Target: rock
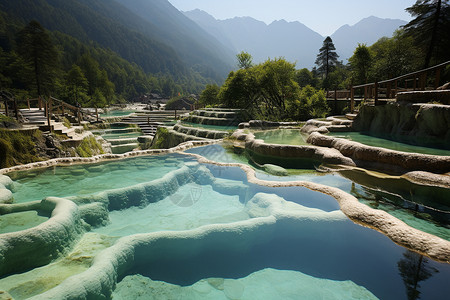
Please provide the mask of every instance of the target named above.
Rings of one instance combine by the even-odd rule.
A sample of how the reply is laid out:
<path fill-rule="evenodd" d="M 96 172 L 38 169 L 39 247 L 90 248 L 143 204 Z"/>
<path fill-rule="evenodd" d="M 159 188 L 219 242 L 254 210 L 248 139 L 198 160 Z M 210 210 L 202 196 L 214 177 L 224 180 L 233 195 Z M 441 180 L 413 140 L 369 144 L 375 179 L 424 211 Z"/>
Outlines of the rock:
<path fill-rule="evenodd" d="M 5 188 L 2 188 L 3 185 L 0 185 L 0 204 L 3 203 L 11 203 L 13 199 L 13 195 L 11 191 Z"/>
<path fill-rule="evenodd" d="M 273 175 L 282 176 L 288 176 L 288 171 L 282 167 L 276 165 L 270 164 L 264 164 L 263 167 L 266 172 Z"/>
<path fill-rule="evenodd" d="M 5 175 L 0 175 L 0 184 L 1 184 L 8 189 L 11 189 L 13 184 L 13 182 L 10 177 L 9 177 Z"/>
<path fill-rule="evenodd" d="M 107 225 L 109 222 L 109 212 L 107 208 L 103 203 L 96 202 L 88 204 L 79 206 L 79 210 L 81 217 L 85 222 L 94 227 L 103 226 Z"/>

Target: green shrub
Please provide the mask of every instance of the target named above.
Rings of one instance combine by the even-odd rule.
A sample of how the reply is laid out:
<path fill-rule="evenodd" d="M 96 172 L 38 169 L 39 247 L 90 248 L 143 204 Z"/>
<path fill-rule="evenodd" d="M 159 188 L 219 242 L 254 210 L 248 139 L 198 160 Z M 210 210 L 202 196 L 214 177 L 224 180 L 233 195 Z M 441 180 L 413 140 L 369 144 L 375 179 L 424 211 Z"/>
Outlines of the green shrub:
<path fill-rule="evenodd" d="M 309 85 L 301 89 L 300 94 L 298 100 L 295 100 L 289 103 L 288 109 L 290 113 L 291 118 L 295 120 L 307 120 L 313 118 L 322 118 L 326 117 L 330 110 L 327 103 L 326 99 L 325 90 L 318 90 L 313 87 Z"/>
<path fill-rule="evenodd" d="M 63 117 L 63 125 L 68 128 L 71 128 L 71 124 L 69 120 L 65 117 Z"/>
<path fill-rule="evenodd" d="M 21 131 L 0 129 L 0 167 L 5 168 L 20 164 L 32 163 L 33 162 L 40 161 L 39 153 L 37 153 L 36 142 L 43 139 L 42 133 L 38 130 L 30 131 Z"/>
<path fill-rule="evenodd" d="M 168 129 L 164 127 L 159 127 L 155 136 L 155 138 L 152 144 L 151 148 L 154 149 L 164 149 L 170 134 Z"/>
<path fill-rule="evenodd" d="M 93 136 L 89 136 L 89 137 L 84 138 L 81 143 L 75 150 L 78 155 L 82 157 L 89 157 L 104 153 L 104 151 L 101 145 Z"/>

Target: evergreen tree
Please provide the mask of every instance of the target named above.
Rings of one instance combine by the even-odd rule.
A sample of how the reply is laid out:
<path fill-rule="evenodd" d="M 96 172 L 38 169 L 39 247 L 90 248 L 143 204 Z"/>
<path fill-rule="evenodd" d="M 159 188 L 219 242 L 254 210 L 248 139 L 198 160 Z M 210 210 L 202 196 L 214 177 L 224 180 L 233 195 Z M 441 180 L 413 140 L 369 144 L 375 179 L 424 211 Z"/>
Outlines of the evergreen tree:
<path fill-rule="evenodd" d="M 328 75 L 333 69 L 336 65 L 338 61 L 338 55 L 335 51 L 336 49 L 331 38 L 329 36 L 324 40 L 323 45 L 320 49 L 316 59 L 315 63 L 318 67 L 317 71 L 321 74 L 325 74 L 325 82 L 328 77 Z M 328 88 L 327 86 L 324 88 Z"/>
<path fill-rule="evenodd" d="M 405 33 L 413 37 L 417 45 L 422 48 L 425 54 L 424 64 L 424 68 L 428 67 L 433 57 L 437 64 L 438 63 L 450 59 L 450 55 L 448 50 L 450 46 L 450 5 L 449 0 L 417 0 L 414 5 L 406 9 L 415 18 L 404 26 Z"/>
<path fill-rule="evenodd" d="M 80 67 L 76 65 L 73 65 L 71 69 L 69 71 L 67 75 L 67 83 L 71 91 L 71 96 L 75 97 L 74 98 L 74 103 L 84 102 L 85 101 L 80 101 L 80 97 L 81 95 L 85 95 L 87 91 L 88 82 L 82 71 Z"/>
<path fill-rule="evenodd" d="M 38 96 L 41 95 L 45 92 L 48 92 L 55 78 L 58 64 L 58 54 L 49 36 L 46 31 L 38 22 L 33 20 L 23 29 L 19 32 L 18 47 L 18 51 L 26 63 L 30 66 L 33 71 L 34 79 Z"/>
<path fill-rule="evenodd" d="M 238 62 L 238 67 L 241 69 L 247 69 L 251 67 L 252 65 L 252 57 L 249 53 L 242 51 L 242 52 L 236 55 Z"/>
<path fill-rule="evenodd" d="M 351 68 L 353 72 L 353 76 L 358 84 L 366 83 L 368 82 L 369 74 L 372 63 L 372 56 L 368 47 L 364 44 L 359 44 L 358 42 L 358 46 L 355 50 L 353 56 L 349 60 Z"/>

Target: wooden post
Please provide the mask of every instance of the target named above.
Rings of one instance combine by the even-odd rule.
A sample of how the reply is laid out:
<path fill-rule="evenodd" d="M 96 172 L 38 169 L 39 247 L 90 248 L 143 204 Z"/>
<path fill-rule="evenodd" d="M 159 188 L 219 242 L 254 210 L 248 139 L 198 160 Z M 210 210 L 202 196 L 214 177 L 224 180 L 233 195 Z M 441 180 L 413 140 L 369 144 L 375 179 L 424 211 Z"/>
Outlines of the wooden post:
<path fill-rule="evenodd" d="M 391 97 L 391 82 L 388 82 L 387 87 L 386 98 L 390 99 Z"/>
<path fill-rule="evenodd" d="M 95 109 L 97 122 L 99 122 L 99 117 L 98 110 L 97 106 Z"/>
<path fill-rule="evenodd" d="M 14 97 L 14 107 L 16 119 L 19 120 L 18 108 L 17 101 Z"/>
<path fill-rule="evenodd" d="M 439 86 L 440 82 L 441 68 L 438 68 L 436 71 L 435 80 L 434 87 L 436 90 Z"/>
<path fill-rule="evenodd" d="M 378 81 L 375 81 L 374 96 L 375 105 L 376 107 L 379 103 L 378 102 Z"/>
<path fill-rule="evenodd" d="M 39 110 L 42 110 L 42 100 L 40 96 L 38 96 L 38 100 Z"/>
<path fill-rule="evenodd" d="M 78 124 L 80 127 L 81 123 L 81 116 L 80 107 L 78 107 L 77 110 Z"/>
<path fill-rule="evenodd" d="M 177 110 L 175 108 L 175 121 L 177 118 Z"/>
<path fill-rule="evenodd" d="M 394 96 L 396 99 L 396 95 L 398 92 L 398 82 L 397 79 L 394 83 Z"/>
<path fill-rule="evenodd" d="M 351 95 L 351 99 L 350 112 L 353 113 L 354 111 L 354 90 L 353 86 L 350 87 Z"/>
<path fill-rule="evenodd" d="M 334 91 L 334 114 L 337 114 L 337 88 L 335 88 Z"/>
<path fill-rule="evenodd" d="M 30 110 L 30 100 L 28 97 L 27 100 L 28 110 Z"/>
<path fill-rule="evenodd" d="M 5 115 L 8 116 L 8 102 L 6 96 L 4 99 L 5 111 Z"/>
<path fill-rule="evenodd" d="M 50 96 L 49 95 L 49 100 L 48 101 L 49 105 L 48 106 L 49 111 L 49 115 L 51 118 L 52 104 L 52 100 Z"/>
<path fill-rule="evenodd" d="M 50 102 L 46 103 L 47 118 L 47 122 L 49 129 L 50 132 L 52 132 L 50 117 L 50 103 L 48 103 Z"/>
<path fill-rule="evenodd" d="M 64 106 L 65 108 L 64 103 L 61 104 L 62 110 L 62 116 L 65 117 L 64 115 L 65 113 Z"/>

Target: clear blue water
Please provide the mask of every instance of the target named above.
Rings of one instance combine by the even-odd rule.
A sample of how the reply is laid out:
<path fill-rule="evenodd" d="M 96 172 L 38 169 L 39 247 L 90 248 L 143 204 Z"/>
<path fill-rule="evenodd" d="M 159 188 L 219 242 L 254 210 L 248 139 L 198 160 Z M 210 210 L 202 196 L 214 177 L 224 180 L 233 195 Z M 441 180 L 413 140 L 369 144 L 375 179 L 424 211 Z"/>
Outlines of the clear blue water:
<path fill-rule="evenodd" d="M 201 238 L 180 240 L 178 247 L 168 252 L 164 247 L 152 253 L 144 264 L 136 264 L 129 274 L 137 274 L 176 285 L 187 286 L 205 278 L 242 278 L 260 270 L 268 268 L 297 271 L 314 277 L 332 280 L 349 280 L 364 287 L 381 299 L 408 299 L 407 288 L 420 293 L 422 299 L 441 299 L 443 295 L 450 294 L 450 265 L 435 262 L 412 253 L 394 243 L 376 231 L 356 224 L 345 218 L 338 220 L 312 219 L 283 221 L 268 227 L 268 231 L 249 239 L 242 248 L 222 240 L 215 243 L 203 243 Z M 144 208 L 134 207 L 110 213 L 111 225 L 94 229 L 97 233 L 109 236 L 121 236 L 144 232 L 191 229 L 206 224 L 218 224 L 234 222 L 247 219 L 243 206 L 257 193 L 274 194 L 296 204 L 326 212 L 333 212 L 340 208 L 333 197 L 300 187 L 272 188 L 248 183 L 245 172 L 236 167 L 223 167 L 205 164 L 214 177 L 225 182 L 225 186 L 243 186 L 246 190 L 245 194 L 228 193 L 215 191 L 208 185 L 184 185 L 175 194 Z M 157 157 L 139 157 L 118 161 L 95 164 L 51 168 L 10 174 L 16 183 L 15 201 L 22 202 L 41 199 L 47 196 L 82 196 L 120 187 L 125 187 L 161 178 L 165 174 L 178 169 L 194 158 L 179 154 L 171 154 Z M 352 186 L 351 181 L 336 175 L 318 176 L 316 172 L 291 173 L 289 177 L 277 177 L 258 172 L 258 178 L 270 180 L 311 180 L 349 190 Z M 237 161 L 233 156 L 218 145 L 188 150 L 192 153 L 199 153 L 209 158 L 215 157 L 223 161 Z M 199 189 L 201 199 L 182 206 L 178 200 Z M 429 274 L 420 280 L 414 281 L 418 274 Z"/>
<path fill-rule="evenodd" d="M 396 136 L 395 138 L 387 136 L 383 137 L 378 137 L 371 135 L 363 133 L 357 132 L 343 132 L 341 133 L 329 133 L 330 137 L 331 136 L 348 139 L 357 142 L 370 146 L 379 147 L 405 152 L 418 153 L 436 155 L 446 156 L 450 156 L 450 141 L 444 142 L 438 142 L 432 143 L 428 146 L 422 146 L 420 142 L 406 136 L 402 138 Z"/>
<path fill-rule="evenodd" d="M 270 130 L 254 132 L 254 134 L 256 139 L 261 139 L 265 141 L 265 143 L 272 144 L 295 145 L 311 145 L 306 142 L 306 137 L 301 133 L 299 129 L 276 129 L 274 130 Z"/>
<path fill-rule="evenodd" d="M 336 173 L 321 173 L 314 170 L 306 170 L 288 169 L 289 176 L 277 176 L 269 174 L 256 168 L 256 177 L 263 180 L 274 181 L 308 181 L 338 188 L 354 196 L 364 203 L 374 208 L 381 209 L 389 213 L 415 228 L 435 235 L 450 241 L 450 204 L 446 205 L 442 204 L 443 199 L 435 197 L 420 197 L 410 194 L 406 194 L 398 195 L 384 192 L 381 186 L 376 189 L 370 189 L 354 182 Z M 185 152 L 199 154 L 213 161 L 225 163 L 241 163 L 257 167 L 244 155 L 239 155 L 227 150 L 219 144 L 185 150 Z"/>
<path fill-rule="evenodd" d="M 62 197 L 88 195 L 100 192 L 100 191 L 125 187 L 157 179 L 170 172 L 177 169 L 185 162 L 190 161 L 194 161 L 194 159 L 181 154 L 170 154 L 163 157 L 150 156 L 84 165 L 63 166 L 38 169 L 31 171 L 14 172 L 8 174 L 15 182 L 15 190 L 13 193 L 14 201 L 18 203 L 40 200 L 49 196 Z"/>

